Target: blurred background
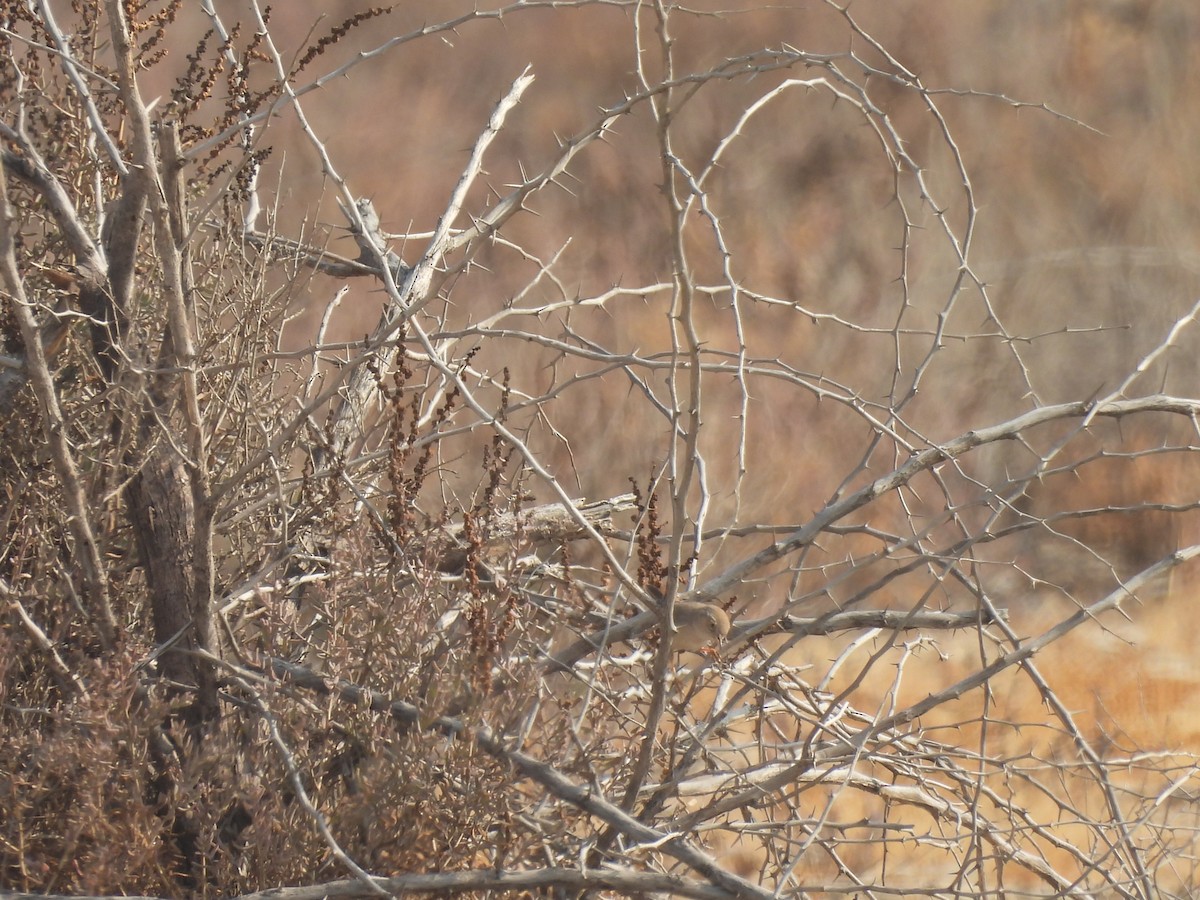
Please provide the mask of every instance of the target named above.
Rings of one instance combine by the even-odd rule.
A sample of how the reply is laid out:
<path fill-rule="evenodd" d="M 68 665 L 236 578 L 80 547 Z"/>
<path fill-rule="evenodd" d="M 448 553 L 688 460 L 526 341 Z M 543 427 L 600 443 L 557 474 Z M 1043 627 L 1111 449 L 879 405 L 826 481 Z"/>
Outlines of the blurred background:
<path fill-rule="evenodd" d="M 873 120 L 817 82 L 829 69 L 802 65 L 733 78 L 698 79 L 674 96 L 673 151 L 696 174 L 735 128 L 739 132 L 704 185 L 721 236 L 697 213 L 686 231 L 688 260 L 703 291 L 695 319 L 707 351 L 770 361 L 796 378 L 706 379 L 702 450 L 714 524 L 802 523 L 830 499 L 902 464 L 908 450 L 890 441 L 871 446 L 873 429 L 850 404 L 819 397 L 818 385 L 861 403 L 920 449 L 1048 404 L 1110 395 L 1197 394 L 1196 325 L 1186 326 L 1137 378 L 1128 379 L 1200 297 L 1196 183 L 1200 109 L 1196 46 L 1200 9 L 1187 3 L 1134 0 L 951 2 L 947 0 L 856 0 L 847 14 L 827 3 L 704 3 L 671 17 L 675 76 L 701 74 L 764 48 L 795 48 L 828 59 L 880 112 Z M 517 396 L 553 395 L 513 422 L 568 490 L 596 499 L 645 483 L 668 456 L 672 432 L 664 417 L 629 378 L 508 334 L 464 331 L 511 305 L 560 304 L 556 313 L 501 323 L 616 353 L 669 351 L 672 238 L 654 119 L 643 102 L 577 157 L 555 186 L 537 193 L 472 269 L 450 281 L 429 323 L 493 378 L 507 367 Z M 492 148 L 466 209 L 478 213 L 555 159 L 563 143 L 639 90 L 638 66 L 655 81 L 665 66 L 652 14 L 621 5 L 517 9 L 492 17 L 487 4 L 425 1 L 362 23 L 292 80 L 298 87 L 401 34 L 412 36 L 303 97 L 304 112 L 354 194 L 372 198 L 388 232 L 431 232 L 492 108 L 527 64 L 537 78 Z M 1119 507 L 1120 514 L 1078 515 L 976 550 L 1004 606 L 1093 601 L 1139 569 L 1200 537 L 1190 506 L 1198 497 L 1195 422 L 1149 415 L 1074 431 L 1061 425 L 979 451 L 908 496 L 873 505 L 865 519 L 878 528 L 916 523 L 953 506 L 971 530 L 984 525 L 1007 488 L 1017 516 Z M 287 110 L 262 134 L 273 150 L 261 184 L 278 232 L 356 255 L 318 155 Z M 875 545 L 852 536 L 828 537 L 781 579 L 745 586 L 743 598 L 764 608 L 811 594 L 815 610 L 837 605 L 880 574 L 852 560 Z M 275 11 L 270 30 L 285 58 L 371 7 L 367 2 L 293 2 Z M 331 338 L 356 339 L 371 329 L 384 299 L 375 286 L 359 280 L 337 312 Z M 1159 603 L 1162 620 L 1120 638 L 1117 648 L 1174 648 L 1189 680 L 1191 645 L 1172 626 L 1180 610 Z M 289 338 L 303 346 L 340 282 L 316 276 L 305 292 Z M 442 443 L 444 473 L 469 494 L 482 434 Z M 913 599 L 928 586 L 899 579 L 867 601 L 881 605 Z M 712 574 L 748 549 L 710 542 L 699 569 Z M 812 81 L 782 92 L 740 127 L 738 118 L 789 78 Z M 1155 594 L 1188 602 L 1187 578 L 1175 577 Z M 416 237 L 393 245 L 412 264 L 425 245 Z M 626 290 L 601 304 L 582 302 L 618 287 Z M 900 145 L 920 171 L 895 162 Z M 1046 471 L 1017 490 L 1044 457 Z M 582 391 L 561 388 L 583 374 Z M 728 291 L 726 264 L 740 292 Z M 962 278 L 961 250 L 973 276 Z"/>

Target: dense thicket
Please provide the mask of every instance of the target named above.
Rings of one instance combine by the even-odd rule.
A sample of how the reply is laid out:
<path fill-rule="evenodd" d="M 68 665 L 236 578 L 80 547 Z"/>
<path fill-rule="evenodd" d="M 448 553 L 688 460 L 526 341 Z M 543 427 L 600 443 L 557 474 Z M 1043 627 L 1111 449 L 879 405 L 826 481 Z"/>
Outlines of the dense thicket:
<path fill-rule="evenodd" d="M 1197 64 L 1180 41 L 1200 19 L 1146 2 L 1041 9 L 1044 45 L 1015 39 L 1029 23 L 1000 2 L 911 22 L 886 3 L 720 10 L 626 0 L 321 8 L 111 1 L 0 3 L 0 621 L 0 888 L 34 894 L 321 897 L 414 892 L 724 896 L 1188 896 L 1195 886 L 1195 726 L 1171 709 L 1197 683 L 1187 629 L 1179 629 L 1196 518 L 1195 278 L 1185 221 L 1148 220 L 1139 196 L 1169 208 L 1192 121 L 1171 89 Z M 1105 130 L 1158 145 L 1138 184 L 1121 180 Z M 1099 46 L 1123 51 L 1120 78 L 1095 61 Z M 1023 66 L 993 63 L 1017 45 L 1034 48 Z M 1100 84 L 1108 106 L 1093 107 L 1079 86 Z"/>

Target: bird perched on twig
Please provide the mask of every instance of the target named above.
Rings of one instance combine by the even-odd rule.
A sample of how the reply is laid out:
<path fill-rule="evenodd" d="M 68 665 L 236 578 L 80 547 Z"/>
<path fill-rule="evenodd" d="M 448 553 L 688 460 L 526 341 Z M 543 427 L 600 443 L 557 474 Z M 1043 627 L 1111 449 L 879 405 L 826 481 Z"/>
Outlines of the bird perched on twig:
<path fill-rule="evenodd" d="M 707 655 L 716 655 L 718 647 L 728 634 L 732 623 L 727 613 L 720 607 L 710 603 L 682 601 L 675 604 L 673 614 L 676 630 L 671 646 L 673 650 L 703 653 Z"/>

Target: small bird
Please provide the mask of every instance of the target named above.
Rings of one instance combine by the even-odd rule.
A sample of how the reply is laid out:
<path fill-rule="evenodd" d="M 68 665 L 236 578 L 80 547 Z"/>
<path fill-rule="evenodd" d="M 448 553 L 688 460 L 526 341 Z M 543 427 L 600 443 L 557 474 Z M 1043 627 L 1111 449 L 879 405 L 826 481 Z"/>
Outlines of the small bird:
<path fill-rule="evenodd" d="M 674 611 L 674 620 L 676 631 L 670 648 L 676 651 L 685 651 L 716 655 L 718 647 L 728 634 L 732 623 L 727 613 L 721 608 L 713 604 L 700 602 L 683 601 L 675 604 Z"/>

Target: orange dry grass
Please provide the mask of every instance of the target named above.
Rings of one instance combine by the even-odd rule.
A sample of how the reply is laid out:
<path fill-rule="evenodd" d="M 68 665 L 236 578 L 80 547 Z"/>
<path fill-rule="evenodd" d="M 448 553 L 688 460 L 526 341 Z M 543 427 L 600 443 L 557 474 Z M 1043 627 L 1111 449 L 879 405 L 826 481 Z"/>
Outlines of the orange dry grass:
<path fill-rule="evenodd" d="M 1042 864 L 1067 877 L 1093 878 L 1085 862 L 1124 852 L 1123 831 L 1140 851 L 1158 891 L 1189 891 L 1196 876 L 1186 861 L 1195 857 L 1197 820 L 1190 804 L 1200 750 L 1200 718 L 1188 702 L 1200 686 L 1200 668 L 1188 629 L 1178 627 L 1193 603 L 1189 592 L 1179 590 L 1144 607 L 1128 604 L 1134 623 L 1110 612 L 1097 627 L 1081 627 L 1034 658 L 1036 669 L 1087 745 L 1105 765 L 1104 782 L 1029 675 L 1013 668 L 954 702 L 943 704 L 902 732 L 947 749 L 959 768 L 941 768 L 935 756 L 926 757 L 923 776 L 915 781 L 865 757 L 852 771 L 833 770 L 824 785 L 802 778 L 761 816 L 766 823 L 806 816 L 823 823 L 820 832 L 839 835 L 838 856 L 858 876 L 897 888 L 927 889 L 945 885 L 964 867 L 987 882 L 1015 890 L 1046 891 L 1047 883 L 1036 871 Z M 979 636 L 963 631 L 905 651 L 899 644 L 868 668 L 865 657 L 881 648 L 878 641 L 842 659 L 842 671 L 829 685 L 854 707 L 870 715 L 887 715 L 971 675 L 981 667 Z M 733 824 L 714 841 L 726 860 L 755 872 L 769 853 L 748 831 Z M 846 647 L 847 639 L 809 638 L 792 653 L 792 664 L 809 666 L 809 681 L 817 682 Z M 800 884 L 831 883 L 840 873 L 818 843 L 800 855 L 795 877 Z M 1034 636 L 1071 614 L 1067 604 L 1048 598 L 1038 614 L 1018 614 L 1020 634 Z M 988 862 L 977 867 L 968 833 L 973 833 Z M 955 777 L 965 777 L 965 794 L 946 794 Z M 1028 853 L 1027 864 L 995 862 Z M 997 654 L 989 642 L 988 660 Z"/>

